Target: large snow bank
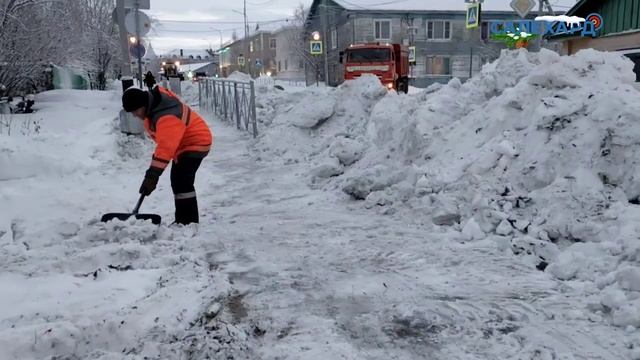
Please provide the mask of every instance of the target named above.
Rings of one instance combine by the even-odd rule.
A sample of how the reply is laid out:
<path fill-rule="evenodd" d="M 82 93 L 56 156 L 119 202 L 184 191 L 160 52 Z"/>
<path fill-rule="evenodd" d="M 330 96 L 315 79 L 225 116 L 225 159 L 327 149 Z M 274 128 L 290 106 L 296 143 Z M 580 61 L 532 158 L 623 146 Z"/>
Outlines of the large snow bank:
<path fill-rule="evenodd" d="M 243 81 L 247 82 L 252 80 L 251 76 L 245 73 L 237 71 L 232 72 L 227 78 L 229 80 L 239 81 Z"/>
<path fill-rule="evenodd" d="M 385 95 L 386 91 L 375 76 L 366 76 L 338 88 L 312 87 L 303 92 L 298 92 L 293 95 L 285 93 L 265 96 L 266 101 L 259 97 L 258 106 L 264 114 L 273 116 L 273 118 L 261 119 L 268 127 L 255 147 L 261 157 L 281 159 L 288 163 L 315 159 L 319 161 L 319 166 L 323 166 L 334 157 L 331 153 L 340 153 L 340 143 L 348 143 L 353 147 L 358 147 L 354 143 L 364 143 L 367 123 L 372 107 Z"/>
<path fill-rule="evenodd" d="M 489 237 L 505 249 L 521 255 L 532 264 L 561 280 L 589 281 L 594 311 L 609 317 L 615 325 L 640 327 L 639 266 L 640 254 L 635 225 L 640 213 L 634 204 L 640 197 L 640 169 L 637 164 L 640 147 L 640 93 L 633 86 L 633 64 L 620 55 L 587 50 L 570 57 L 547 51 L 532 53 L 521 51 L 504 51 L 498 60 L 485 66 L 480 74 L 464 84 L 457 79 L 411 95 L 387 94 L 375 77 L 364 77 L 335 88 L 311 88 L 284 99 L 264 102 L 264 130 L 255 148 L 261 158 L 305 163 L 308 180 L 315 186 L 341 191 L 386 214 L 411 214 L 439 226 L 448 225 L 458 232 L 460 241 L 473 241 Z"/>

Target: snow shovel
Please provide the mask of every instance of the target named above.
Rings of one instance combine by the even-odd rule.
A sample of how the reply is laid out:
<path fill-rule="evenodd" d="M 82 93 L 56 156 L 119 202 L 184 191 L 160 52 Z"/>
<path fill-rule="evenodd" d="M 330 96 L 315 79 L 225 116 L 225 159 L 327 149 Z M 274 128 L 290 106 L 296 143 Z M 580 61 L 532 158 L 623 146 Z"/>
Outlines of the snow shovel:
<path fill-rule="evenodd" d="M 146 195 L 141 195 L 138 201 L 136 206 L 131 213 L 109 213 L 102 216 L 101 221 L 106 222 L 116 219 L 123 221 L 125 221 L 134 215 L 137 220 L 151 220 L 152 224 L 159 225 L 161 222 L 161 216 L 156 214 L 139 214 L 138 212 L 141 205 L 145 196 Z"/>

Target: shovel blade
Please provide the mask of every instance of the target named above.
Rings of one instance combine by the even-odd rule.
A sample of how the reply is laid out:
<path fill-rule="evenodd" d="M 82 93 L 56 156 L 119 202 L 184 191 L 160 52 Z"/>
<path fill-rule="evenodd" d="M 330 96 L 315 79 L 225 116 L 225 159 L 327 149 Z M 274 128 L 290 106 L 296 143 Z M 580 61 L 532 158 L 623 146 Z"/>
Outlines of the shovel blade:
<path fill-rule="evenodd" d="M 102 216 L 101 222 L 108 222 L 116 219 L 121 221 L 125 221 L 134 216 L 138 220 L 142 220 L 146 221 L 150 220 L 153 224 L 158 225 L 161 223 L 161 216 L 156 214 L 141 214 L 119 213 L 109 213 Z"/>

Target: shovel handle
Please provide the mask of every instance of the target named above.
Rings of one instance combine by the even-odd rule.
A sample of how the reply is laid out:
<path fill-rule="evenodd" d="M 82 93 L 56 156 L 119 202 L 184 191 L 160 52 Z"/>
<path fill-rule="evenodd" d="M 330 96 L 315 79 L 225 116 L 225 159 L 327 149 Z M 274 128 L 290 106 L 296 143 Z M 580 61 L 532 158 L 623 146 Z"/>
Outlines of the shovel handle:
<path fill-rule="evenodd" d="M 142 194 L 139 199 L 135 207 L 131 213 L 135 215 L 138 214 L 140 208 L 145 196 L 146 195 Z"/>

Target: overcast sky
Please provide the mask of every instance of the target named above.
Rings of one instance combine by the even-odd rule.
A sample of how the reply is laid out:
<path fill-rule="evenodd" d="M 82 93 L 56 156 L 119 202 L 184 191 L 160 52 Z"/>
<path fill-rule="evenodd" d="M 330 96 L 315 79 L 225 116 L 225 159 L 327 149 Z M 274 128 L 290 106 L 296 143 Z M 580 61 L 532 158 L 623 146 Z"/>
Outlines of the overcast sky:
<path fill-rule="evenodd" d="M 176 48 L 193 49 L 218 48 L 221 42 L 230 40 L 234 29 L 241 38 L 243 34 L 243 4 L 241 0 L 151 0 L 151 10 L 147 11 L 150 15 L 158 21 L 149 36 L 150 42 L 158 55 Z M 279 25 L 286 25 L 286 19 L 291 17 L 296 6 L 302 3 L 308 8 L 313 0 L 247 0 L 247 15 L 251 31 L 255 30 L 258 23 L 262 29 Z M 350 3 L 375 8 L 377 4 L 394 2 L 400 5 L 416 0 L 349 0 Z M 460 10 L 465 10 L 464 0 L 419 0 L 424 3 L 445 4 L 453 6 L 459 3 Z M 566 11 L 567 7 L 574 4 L 576 0 L 550 0 L 556 9 Z M 485 4 L 493 6 L 503 6 L 508 10 L 511 0 L 485 0 Z"/>

